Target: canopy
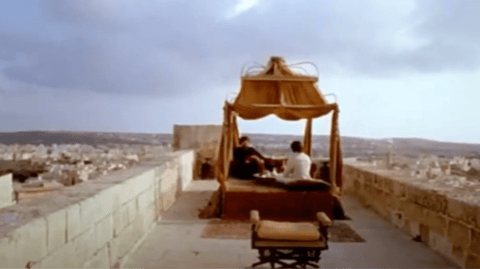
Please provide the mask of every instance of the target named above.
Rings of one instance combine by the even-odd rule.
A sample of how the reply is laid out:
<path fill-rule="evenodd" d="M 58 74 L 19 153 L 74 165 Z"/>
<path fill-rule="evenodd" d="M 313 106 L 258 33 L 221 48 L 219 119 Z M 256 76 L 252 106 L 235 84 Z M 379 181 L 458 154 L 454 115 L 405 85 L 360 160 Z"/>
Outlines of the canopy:
<path fill-rule="evenodd" d="M 284 120 L 294 120 L 315 118 L 324 115 L 328 113 L 336 108 L 336 104 L 328 104 L 325 98 L 316 87 L 317 77 L 293 73 L 288 67 L 283 59 L 279 57 L 272 57 L 267 67 L 262 71 L 257 74 L 243 76 L 242 81 L 241 90 L 233 104 L 233 108 L 240 118 L 247 119 L 258 119 L 273 114 Z"/>
<path fill-rule="evenodd" d="M 333 111 L 330 141 L 330 161 L 331 181 L 333 186 L 332 190 L 336 190 L 335 186 L 341 187 L 341 172 L 342 164 L 338 124 L 338 115 L 339 111 L 337 103 L 328 103 L 325 97 L 316 86 L 317 77 L 295 73 L 289 68 L 281 57 L 272 57 L 266 67 L 256 74 L 242 75 L 240 92 L 233 103 L 225 102 L 223 132 L 217 158 L 217 179 L 224 190 L 225 182 L 228 178 L 229 166 L 233 154 L 233 150 L 238 144 L 239 135 L 235 116 L 249 120 L 262 118 L 272 114 L 284 120 L 294 120 L 307 119 L 304 141 L 304 151 L 311 156 L 312 119 L 325 115 Z"/>

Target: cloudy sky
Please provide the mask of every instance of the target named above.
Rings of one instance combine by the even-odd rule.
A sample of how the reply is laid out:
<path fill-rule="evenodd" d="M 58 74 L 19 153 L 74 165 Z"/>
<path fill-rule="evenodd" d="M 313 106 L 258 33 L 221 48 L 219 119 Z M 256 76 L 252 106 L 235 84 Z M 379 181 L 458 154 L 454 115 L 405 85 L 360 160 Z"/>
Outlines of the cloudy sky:
<path fill-rule="evenodd" d="M 480 143 L 479 115 L 480 81 L 480 1 L 426 0 L 385 1 L 381 0 L 347 1 L 282 1 L 278 0 L 228 1 L 221 0 L 151 1 L 102 0 L 92 1 L 38 0 L 0 1 L 0 131 L 45 130 L 111 131 L 120 132 L 171 132 L 174 124 L 220 124 L 222 120 L 222 106 L 225 99 L 232 99 L 239 88 L 239 75 L 243 64 L 254 61 L 265 65 L 271 55 L 282 55 L 289 63 L 312 61 L 318 66 L 320 75 L 319 86 L 325 94 L 334 93 L 340 106 L 340 129 L 342 135 L 377 138 L 398 137 L 418 137 L 446 141 Z M 259 121 L 240 121 L 240 132 L 302 134 L 304 122 L 286 122 L 270 117 Z M 327 134 L 330 127 L 328 117 L 314 122 L 314 134 Z"/>

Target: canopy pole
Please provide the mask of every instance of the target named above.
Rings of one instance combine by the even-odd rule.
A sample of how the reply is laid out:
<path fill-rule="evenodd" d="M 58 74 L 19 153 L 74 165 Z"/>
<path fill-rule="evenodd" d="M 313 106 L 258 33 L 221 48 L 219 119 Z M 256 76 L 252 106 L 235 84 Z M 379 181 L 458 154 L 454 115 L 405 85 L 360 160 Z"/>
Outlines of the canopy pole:
<path fill-rule="evenodd" d="M 337 130 L 338 118 L 338 109 L 335 109 L 332 116 L 331 134 L 330 137 L 330 176 L 331 190 L 332 194 L 336 194 L 337 192 L 337 179 L 336 177 L 337 173 L 336 168 L 337 170 L 337 155 L 338 151 L 337 144 L 338 134 Z"/>
<path fill-rule="evenodd" d="M 303 150 L 304 153 L 311 157 L 312 149 L 312 118 L 308 118 L 306 124 L 304 137 Z"/>

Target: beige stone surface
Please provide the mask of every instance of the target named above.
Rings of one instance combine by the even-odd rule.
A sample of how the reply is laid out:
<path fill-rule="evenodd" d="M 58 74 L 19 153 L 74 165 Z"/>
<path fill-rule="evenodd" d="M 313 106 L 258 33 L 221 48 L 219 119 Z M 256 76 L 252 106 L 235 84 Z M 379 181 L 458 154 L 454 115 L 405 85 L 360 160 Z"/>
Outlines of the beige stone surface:
<path fill-rule="evenodd" d="M 26 265 L 24 264 L 19 264 L 16 259 L 15 242 L 12 238 L 4 237 L 0 239 L 0 261 L 2 261 L 2 263 L 0 263 L 0 267 L 7 268 L 20 267 Z"/>
<path fill-rule="evenodd" d="M 199 220 L 196 214 L 197 205 L 208 200 L 209 196 L 219 186 L 212 182 L 209 194 L 204 185 L 210 182 L 193 181 L 190 187 L 164 215 L 159 223 L 135 252 L 130 255 L 123 267 L 130 268 L 201 268 L 247 268 L 257 260 L 258 253 L 250 248 L 250 240 L 236 240 L 200 238 L 208 220 Z M 329 243 L 330 249 L 322 253 L 321 268 L 435 268 L 456 267 L 454 264 L 423 244 L 414 242 L 411 237 L 396 229 L 389 223 L 371 211 L 362 207 L 354 199 L 345 196 L 341 198 L 347 214 L 353 219 L 347 222 L 367 241 L 363 243 Z M 270 267 L 265 265 L 260 268 Z"/>
<path fill-rule="evenodd" d="M 113 219 L 112 215 L 107 215 L 104 219 L 100 220 L 95 226 L 96 242 L 96 249 L 99 249 L 105 246 L 113 237 Z"/>
<path fill-rule="evenodd" d="M 122 257 L 128 253 L 128 252 L 134 245 L 137 241 L 138 238 L 135 235 L 133 229 L 133 225 L 130 225 L 120 233 L 117 237 L 113 238 L 110 245 L 111 249 L 111 256 L 114 257 L 118 258 Z"/>
<path fill-rule="evenodd" d="M 452 220 L 453 221 L 449 221 L 448 230 L 448 236 L 453 244 L 455 245 L 466 244 L 468 245 L 470 240 L 470 228 L 463 224 Z"/>
<path fill-rule="evenodd" d="M 66 210 L 60 210 L 51 214 L 46 217 L 47 222 L 47 226 L 48 242 L 47 240 L 48 254 L 53 252 L 64 245 L 65 245 L 66 241 L 66 236 L 67 228 L 66 224 L 67 220 Z"/>
<path fill-rule="evenodd" d="M 105 246 L 97 252 L 94 255 L 90 260 L 85 263 L 83 267 L 86 268 L 109 268 L 110 264 L 109 255 L 109 251 L 108 246 Z"/>
<path fill-rule="evenodd" d="M 128 208 L 127 204 L 124 204 L 117 210 L 112 213 L 113 218 L 114 230 L 114 236 L 115 236 L 119 235 L 122 230 L 129 224 L 128 213 Z"/>
<path fill-rule="evenodd" d="M 91 228 L 85 232 L 80 235 L 79 237 L 75 238 L 73 242 L 74 242 L 75 252 L 80 258 L 80 260 L 86 261 L 90 259 L 96 251 L 97 250 L 96 239 L 95 229 Z"/>
<path fill-rule="evenodd" d="M 194 164 L 181 164 L 177 161 L 172 161 L 167 165 L 157 162 L 146 163 L 132 169 L 110 174 L 99 180 L 91 181 L 56 191 L 55 195 L 39 196 L 6 209 L 0 209 L 0 215 L 5 219 L 12 218 L 12 223 L 8 225 L 0 225 L 0 267 L 24 267 L 29 262 L 32 267 L 107 267 L 116 263 L 119 259 L 126 255 L 144 234 L 150 230 L 157 217 L 157 198 L 163 200 L 163 196 L 169 196 L 165 199 L 171 206 L 181 191 L 181 182 L 191 181 L 188 171 Z M 160 192 L 155 196 L 156 186 L 158 190 L 160 185 L 164 186 L 166 194 Z M 161 178 L 162 174 L 158 170 L 167 171 L 166 178 Z M 192 152 L 179 152 L 177 157 L 185 153 L 193 156 Z M 123 196 L 122 189 L 127 195 Z"/>
<path fill-rule="evenodd" d="M 75 255 L 75 248 L 73 242 L 69 242 L 68 244 L 65 244 L 60 248 L 41 261 L 40 266 L 38 267 L 45 268 L 74 268 L 79 267 L 81 258 Z"/>
<path fill-rule="evenodd" d="M 388 219 L 399 228 L 406 227 L 413 237 L 420 236 L 422 241 L 436 251 L 447 257 L 460 266 L 467 266 L 467 254 L 480 255 L 480 239 L 478 226 L 480 222 L 480 204 L 461 196 L 467 191 L 458 192 L 460 190 L 450 187 L 444 189 L 440 183 L 430 184 L 428 180 L 413 178 L 409 178 L 394 171 L 387 171 L 365 167 L 351 167 L 347 165 L 344 181 L 354 182 L 345 186 L 358 186 L 344 189 L 345 193 L 351 193 L 361 201 L 382 215 L 388 214 Z M 469 263 L 474 264 L 476 255 Z M 388 194 L 393 190 L 393 195 Z M 397 217 L 403 214 L 402 218 Z"/>
<path fill-rule="evenodd" d="M 8 174 L 0 176 L 0 208 L 6 207 L 10 206 L 14 204 L 13 201 L 14 200 L 13 193 L 13 187 L 12 174 Z"/>
<path fill-rule="evenodd" d="M 81 221 L 80 206 L 79 204 L 73 204 L 66 209 L 67 219 L 67 241 L 69 242 L 82 233 L 86 228 L 83 228 L 86 226 L 83 226 Z"/>
<path fill-rule="evenodd" d="M 132 223 L 137 216 L 138 210 L 137 203 L 137 199 L 133 199 L 127 202 L 128 212 L 128 223 Z"/>
<path fill-rule="evenodd" d="M 475 229 L 471 229 L 470 231 L 471 237 L 469 251 L 479 256 L 480 256 L 480 231 Z"/>
<path fill-rule="evenodd" d="M 30 261 L 38 261 L 46 257 L 47 253 L 47 221 L 43 218 L 38 218 L 15 230 L 13 236 L 14 240 L 16 243 L 15 252 L 15 256 L 17 261 L 15 264 L 21 263 L 23 267 Z"/>

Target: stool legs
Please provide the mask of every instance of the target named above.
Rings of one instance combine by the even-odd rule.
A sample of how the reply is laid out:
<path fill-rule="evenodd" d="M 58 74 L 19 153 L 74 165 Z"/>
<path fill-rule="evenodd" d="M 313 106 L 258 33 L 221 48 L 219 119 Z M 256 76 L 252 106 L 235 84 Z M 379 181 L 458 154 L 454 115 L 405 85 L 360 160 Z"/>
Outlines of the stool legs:
<path fill-rule="evenodd" d="M 317 264 L 320 259 L 320 251 L 314 251 L 294 249 L 285 249 L 281 250 L 273 249 L 259 249 L 259 262 L 254 263 L 251 267 L 255 267 L 261 264 L 270 263 L 270 267 L 275 269 L 275 264 L 279 264 L 281 267 L 279 268 L 306 268 L 307 266 L 311 266 L 315 268 L 320 268 Z M 289 264 L 280 260 L 294 260 L 294 262 Z"/>

